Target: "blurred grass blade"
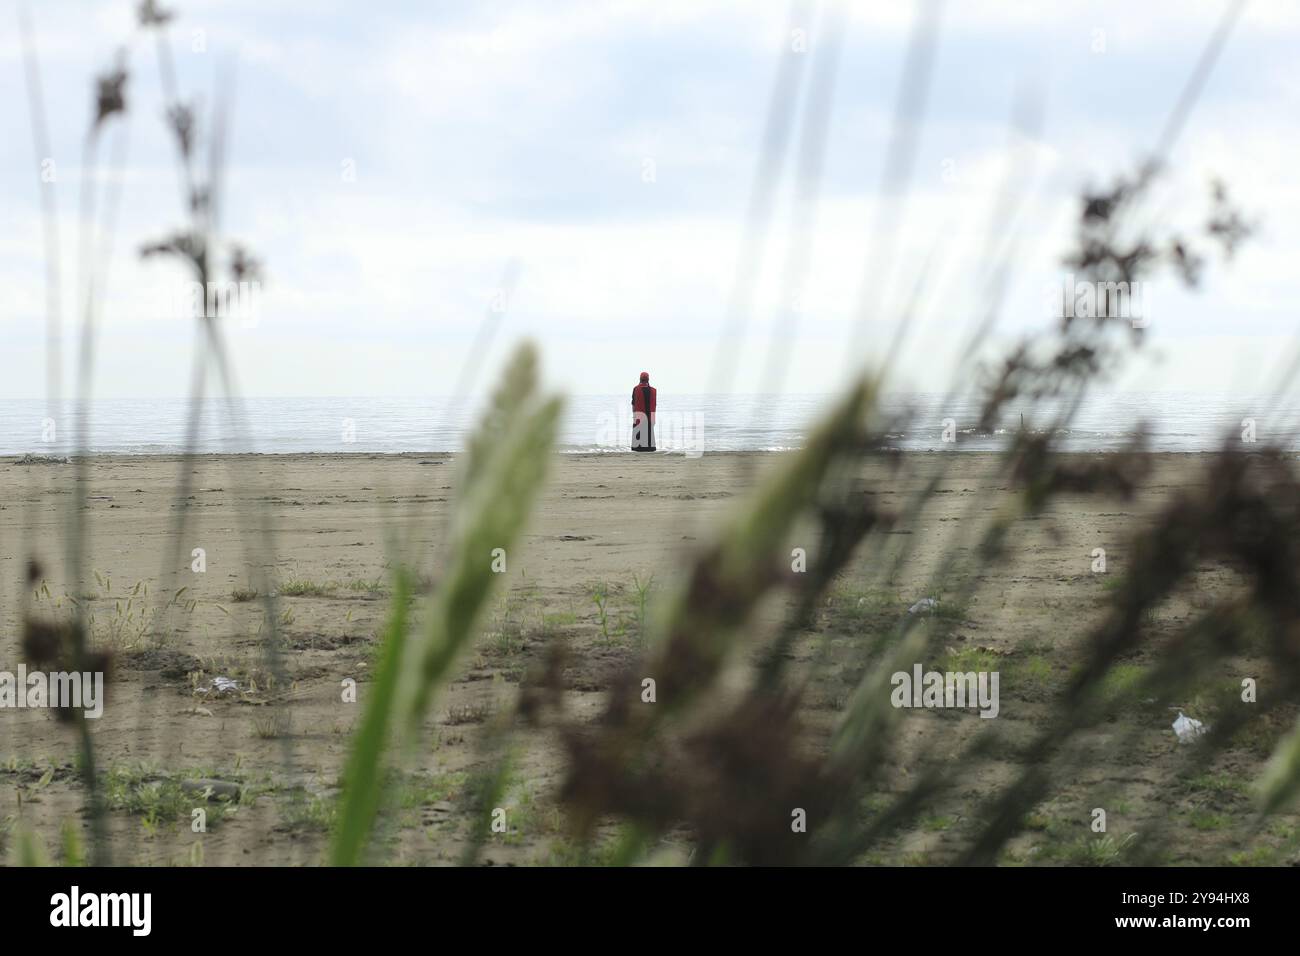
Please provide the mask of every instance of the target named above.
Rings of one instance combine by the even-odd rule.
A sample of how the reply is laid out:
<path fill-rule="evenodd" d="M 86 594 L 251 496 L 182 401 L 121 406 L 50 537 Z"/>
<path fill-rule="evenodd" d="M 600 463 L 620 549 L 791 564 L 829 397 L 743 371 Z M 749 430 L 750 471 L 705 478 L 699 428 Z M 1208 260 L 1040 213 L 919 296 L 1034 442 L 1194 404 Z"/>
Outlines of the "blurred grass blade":
<path fill-rule="evenodd" d="M 409 596 L 411 588 L 409 572 L 400 566 L 396 571 L 389 619 L 384 638 L 382 656 L 360 726 L 353 739 L 352 750 L 344 773 L 342 805 L 331 848 L 331 864 L 337 866 L 357 865 L 379 807 L 383 771 L 382 760 L 390 732 L 395 692 L 399 677 L 407 623 Z"/>
<path fill-rule="evenodd" d="M 1258 785 L 1262 815 L 1267 815 L 1277 812 L 1293 800 L 1300 789 L 1300 720 L 1295 728 L 1280 742 Z"/>
<path fill-rule="evenodd" d="M 24 868 L 49 866 L 48 861 L 34 829 L 28 826 L 24 825 L 18 828 L 17 851 L 17 865 Z"/>
<path fill-rule="evenodd" d="M 525 345 L 513 357 L 481 425 L 468 442 L 451 534 L 452 538 L 446 578 L 432 596 L 425 631 L 415 641 L 407 642 L 408 605 L 412 579 L 405 567 L 396 572 L 389 622 L 383 641 L 383 654 L 343 777 L 343 804 L 329 854 L 334 866 L 354 866 L 360 862 L 382 800 L 383 758 L 393 734 L 415 740 L 420 723 L 460 649 L 468 642 L 494 582 L 494 554 L 508 554 L 519 537 L 546 473 L 562 407 L 558 397 L 537 401 L 537 352 Z"/>
<path fill-rule="evenodd" d="M 333 865 L 356 865 L 360 861 L 381 802 L 385 753 L 393 736 L 412 742 L 439 686 L 443 683 L 459 651 L 469 642 L 496 577 L 493 567 L 495 554 L 509 555 L 521 532 L 545 476 L 558 427 L 561 400 L 538 398 L 535 350 L 526 344 L 515 354 L 478 430 L 469 440 L 460 479 L 460 491 L 452 525 L 447 574 L 430 600 L 425 631 L 408 643 L 406 635 L 411 581 L 406 568 L 397 574 L 383 656 L 344 776 L 344 801 L 330 850 Z"/>
<path fill-rule="evenodd" d="M 773 583 L 774 559 L 796 523 L 817 500 L 831 467 L 844 457 L 856 454 L 863 440 L 876 393 L 875 381 L 865 378 L 857 382 L 809 436 L 803 448 L 784 462 L 732 518 L 716 538 L 716 544 L 698 558 L 688 577 L 658 617 L 662 628 L 658 637 L 661 672 L 673 675 L 669 683 L 681 692 L 662 704 L 657 713 L 667 713 L 709 683 L 730 650 L 735 631 Z"/>
<path fill-rule="evenodd" d="M 412 737 L 460 651 L 468 642 L 498 576 L 492 566 L 499 555 L 507 560 L 527 520 L 546 473 L 558 426 L 562 402 L 557 398 L 540 399 L 536 394 L 536 356 L 531 346 L 523 346 L 509 366 L 504 381 L 481 428 L 470 442 L 462 491 L 453 525 L 446 574 L 431 600 L 425 630 L 411 645 L 409 666 L 404 667 L 400 701 L 404 733 Z"/>

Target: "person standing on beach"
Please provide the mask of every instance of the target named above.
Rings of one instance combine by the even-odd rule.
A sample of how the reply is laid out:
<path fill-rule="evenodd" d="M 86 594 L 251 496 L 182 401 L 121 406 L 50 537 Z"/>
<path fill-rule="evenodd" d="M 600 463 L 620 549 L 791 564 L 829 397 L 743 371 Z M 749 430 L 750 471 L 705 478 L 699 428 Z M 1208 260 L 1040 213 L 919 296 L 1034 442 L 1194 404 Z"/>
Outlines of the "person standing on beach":
<path fill-rule="evenodd" d="M 654 424 L 657 405 L 657 390 L 649 384 L 649 373 L 642 371 L 639 383 L 633 390 L 631 402 L 634 415 L 632 446 L 633 451 L 655 451 Z"/>

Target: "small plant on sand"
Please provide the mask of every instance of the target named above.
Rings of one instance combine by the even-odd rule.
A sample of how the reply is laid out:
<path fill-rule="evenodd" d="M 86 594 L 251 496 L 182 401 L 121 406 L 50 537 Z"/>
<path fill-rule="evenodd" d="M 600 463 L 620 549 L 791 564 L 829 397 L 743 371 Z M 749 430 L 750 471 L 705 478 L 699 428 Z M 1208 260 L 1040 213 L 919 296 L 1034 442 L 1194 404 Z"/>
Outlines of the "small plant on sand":
<path fill-rule="evenodd" d="M 450 705 L 447 709 L 445 723 L 450 726 L 455 726 L 467 724 L 479 724 L 485 722 L 491 711 L 489 706 L 481 702 L 457 705 Z"/>
<path fill-rule="evenodd" d="M 265 740 L 278 739 L 289 733 L 290 723 L 287 710 L 273 709 L 267 714 L 254 717 L 252 721 L 252 732 L 255 737 Z"/>
<path fill-rule="evenodd" d="M 929 832 L 941 832 L 950 829 L 957 821 L 956 817 L 949 815 L 940 815 L 924 818 L 920 821 L 922 829 Z"/>
<path fill-rule="evenodd" d="M 290 579 L 283 582 L 278 586 L 277 591 L 280 595 L 293 597 L 302 596 L 323 596 L 329 594 L 332 589 L 328 583 L 317 582 L 305 579 Z"/>
<path fill-rule="evenodd" d="M 547 613 L 542 609 L 543 621 L 543 634 L 549 634 L 558 629 L 574 627 L 578 620 L 578 615 L 571 599 L 568 610 Z"/>
<path fill-rule="evenodd" d="M 170 829 L 183 819 L 187 819 L 197 800 L 204 802 L 208 826 L 215 826 L 238 808 L 238 801 L 220 797 L 208 798 L 196 792 L 185 775 L 171 774 L 142 765 L 116 765 L 106 773 L 104 791 L 108 808 L 141 817 L 146 833 L 152 836 L 165 827 Z"/>
<path fill-rule="evenodd" d="M 524 609 L 521 601 L 508 596 L 502 603 L 492 634 L 492 647 L 497 655 L 503 657 L 511 657 L 519 653 L 523 646 L 523 619 Z"/>
<path fill-rule="evenodd" d="M 1222 814 L 1200 810 L 1192 813 L 1189 817 L 1189 824 L 1195 829 L 1201 831 L 1211 831 L 1220 830 L 1228 826 L 1228 818 Z"/>
<path fill-rule="evenodd" d="M 979 647 L 969 647 L 959 650 L 950 650 L 942 660 L 939 670 L 956 673 L 979 672 L 993 672 L 999 670 L 1002 662 L 1000 657 L 987 648 Z"/>
<path fill-rule="evenodd" d="M 112 614 L 105 617 L 90 613 L 87 619 L 90 632 L 95 638 L 118 650 L 131 649 L 142 642 L 150 623 L 147 617 L 148 587 L 142 581 L 137 583 L 124 601 L 120 598 L 115 599 Z"/>
<path fill-rule="evenodd" d="M 1063 848 L 1061 854 L 1063 861 L 1084 866 L 1110 866 L 1123 864 L 1127 855 L 1135 848 L 1136 834 L 1130 834 L 1122 838 L 1118 839 L 1111 835 L 1081 837 Z"/>
<path fill-rule="evenodd" d="M 635 621 L 637 629 L 638 640 L 643 640 L 645 632 L 647 603 L 654 579 L 654 574 L 650 573 L 643 582 L 637 573 L 633 575 L 633 583 L 637 599 Z"/>
<path fill-rule="evenodd" d="M 1028 686 L 1045 686 L 1050 683 L 1052 676 L 1052 666 L 1046 658 L 1040 655 L 1034 655 L 1015 663 L 1011 668 L 1011 678 Z"/>
<path fill-rule="evenodd" d="M 608 644 L 612 642 L 609 626 L 608 606 L 609 600 L 608 588 L 605 582 L 598 582 L 591 587 L 590 597 L 597 610 L 597 617 L 601 632 L 603 643 Z"/>
<path fill-rule="evenodd" d="M 339 806 L 336 800 L 325 796 L 308 794 L 297 790 L 281 808 L 281 813 L 286 825 L 293 829 L 303 831 L 328 831 L 334 828 L 338 819 Z"/>

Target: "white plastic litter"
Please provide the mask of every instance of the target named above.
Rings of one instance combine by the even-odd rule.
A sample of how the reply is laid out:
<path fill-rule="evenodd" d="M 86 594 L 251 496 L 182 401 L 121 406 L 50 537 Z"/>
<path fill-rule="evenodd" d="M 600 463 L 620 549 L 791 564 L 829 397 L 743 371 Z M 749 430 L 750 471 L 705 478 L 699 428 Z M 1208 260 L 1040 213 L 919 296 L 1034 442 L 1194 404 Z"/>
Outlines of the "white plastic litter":
<path fill-rule="evenodd" d="M 204 689 L 204 693 L 215 691 L 219 694 L 238 692 L 239 688 L 238 682 L 231 678 L 220 676 L 216 676 L 208 687 Z"/>
<path fill-rule="evenodd" d="M 1173 722 L 1172 727 L 1180 743 L 1188 743 L 1192 742 L 1208 731 L 1201 721 L 1187 717 L 1180 711 L 1177 719 Z"/>
<path fill-rule="evenodd" d="M 938 601 L 933 598 L 924 598 L 911 606 L 908 611 L 909 614 L 914 614 L 926 611 L 934 612 L 938 607 Z"/>

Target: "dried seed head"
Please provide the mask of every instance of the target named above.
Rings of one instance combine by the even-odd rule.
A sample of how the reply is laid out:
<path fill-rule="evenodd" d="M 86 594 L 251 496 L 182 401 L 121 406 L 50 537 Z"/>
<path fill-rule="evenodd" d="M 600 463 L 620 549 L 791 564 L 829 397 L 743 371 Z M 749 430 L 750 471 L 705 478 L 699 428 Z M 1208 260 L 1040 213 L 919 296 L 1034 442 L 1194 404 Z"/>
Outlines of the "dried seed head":
<path fill-rule="evenodd" d="M 141 247 L 140 254 L 143 259 L 158 255 L 173 255 L 188 260 L 201 274 L 203 261 L 206 254 L 206 244 L 203 236 L 193 233 L 179 233 L 159 242 L 147 244 Z"/>
<path fill-rule="evenodd" d="M 174 18 L 174 11 L 165 10 L 158 6 L 156 0 L 141 0 L 138 9 L 138 20 L 141 27 L 146 28 L 153 26 L 161 27 Z"/>
<path fill-rule="evenodd" d="M 125 96 L 125 86 L 128 76 L 125 64 L 125 53 L 118 52 L 118 67 L 100 76 L 96 83 L 96 118 L 92 128 L 96 130 L 110 117 L 115 114 L 125 112 L 126 107 Z"/>
<path fill-rule="evenodd" d="M 251 255 L 245 247 L 239 244 L 233 244 L 231 252 L 230 269 L 235 281 L 259 281 L 262 277 L 262 266 L 261 261 Z"/>
<path fill-rule="evenodd" d="M 28 663 L 40 666 L 57 660 L 63 652 L 65 627 L 28 617 L 24 620 L 22 646 L 24 658 Z"/>

